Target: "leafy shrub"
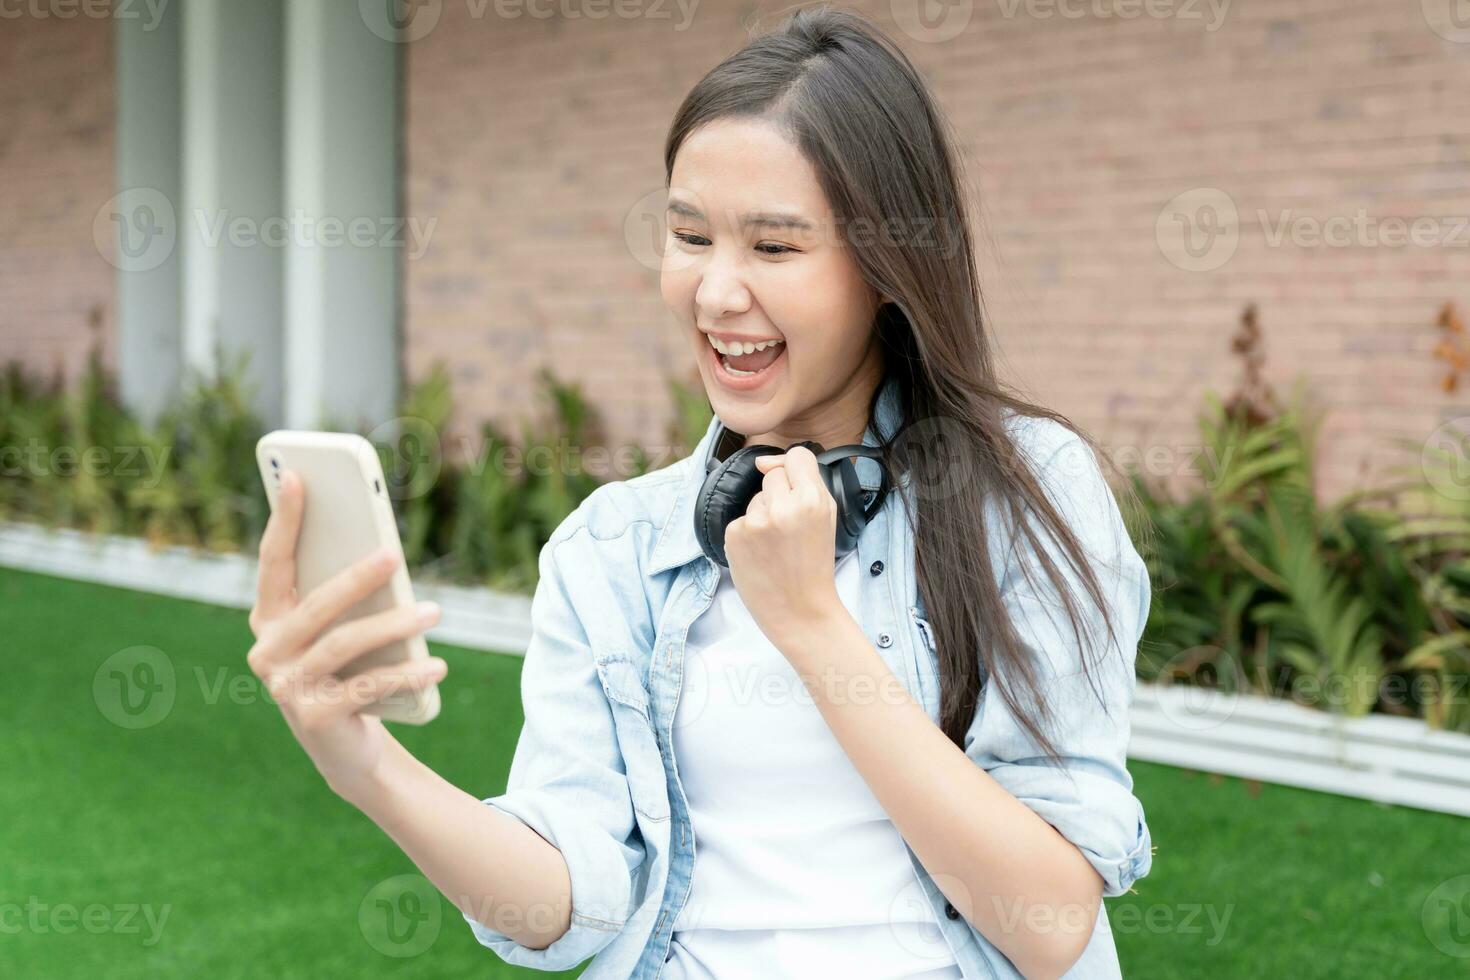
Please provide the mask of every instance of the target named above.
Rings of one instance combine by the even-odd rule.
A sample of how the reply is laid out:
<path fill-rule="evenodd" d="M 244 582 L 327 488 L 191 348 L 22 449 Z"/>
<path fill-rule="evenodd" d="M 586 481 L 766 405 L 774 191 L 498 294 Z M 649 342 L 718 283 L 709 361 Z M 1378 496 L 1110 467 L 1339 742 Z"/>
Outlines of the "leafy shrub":
<path fill-rule="evenodd" d="M 44 383 L 12 361 L 0 374 L 0 519 L 144 537 L 154 546 L 182 545 L 219 552 L 255 549 L 270 512 L 254 458 L 254 446 L 266 429 L 252 408 L 254 393 L 247 381 L 248 354 L 222 364 L 214 377 L 190 376 L 180 397 L 149 426 L 124 407 L 94 345 L 85 371 L 69 392 L 58 377 Z M 453 412 L 450 379 L 438 364 L 400 399 L 398 419 L 364 434 L 378 450 L 395 507 L 408 564 L 421 576 L 528 592 L 535 586 L 538 552 L 559 522 L 602 482 L 596 475 L 580 469 L 568 450 L 602 443 L 597 415 L 576 385 L 559 382 L 549 370 L 539 375 L 551 413 L 544 424 L 525 423 L 516 445 L 488 421 L 479 430 L 484 445 L 461 460 L 446 451 Z M 694 446 L 712 416 L 699 386 L 669 382 L 679 413 L 669 435 L 675 445 Z M 499 460 L 511 448 L 522 458 L 545 460 L 545 465 L 508 468 Z M 641 447 L 633 447 L 631 477 L 647 471 L 650 455 Z"/>
<path fill-rule="evenodd" d="M 1138 473 L 1129 475 L 1138 509 L 1128 515 L 1136 539 L 1149 543 L 1143 553 L 1156 589 L 1137 662 L 1141 678 L 1269 694 L 1354 717 L 1375 711 L 1425 717 L 1431 725 L 1470 731 L 1466 694 L 1470 663 L 1470 507 L 1463 502 L 1445 512 L 1444 497 L 1427 486 L 1422 476 L 1350 492 L 1334 502 L 1321 503 L 1315 480 L 1315 447 L 1322 416 L 1300 385 L 1284 407 L 1260 377 L 1259 327 L 1253 307 L 1247 310 L 1233 347 L 1247 368 L 1235 394 L 1225 402 L 1209 393 L 1200 420 L 1202 485 L 1180 499 Z"/>

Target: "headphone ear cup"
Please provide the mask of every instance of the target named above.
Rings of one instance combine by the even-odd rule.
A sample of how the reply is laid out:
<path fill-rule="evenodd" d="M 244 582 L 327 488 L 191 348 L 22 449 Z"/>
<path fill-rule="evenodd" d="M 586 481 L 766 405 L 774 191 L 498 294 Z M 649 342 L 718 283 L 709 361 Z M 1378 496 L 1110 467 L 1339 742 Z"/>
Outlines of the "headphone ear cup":
<path fill-rule="evenodd" d="M 838 506 L 836 548 L 839 553 L 846 553 L 854 546 L 863 528 L 861 490 L 855 466 L 850 459 L 844 458 L 835 462 L 829 469 L 832 475 L 830 488 Z"/>
<path fill-rule="evenodd" d="M 758 445 L 745 447 L 736 451 L 706 476 L 696 502 L 695 525 L 696 537 L 704 554 L 722 566 L 728 567 L 724 544 L 725 530 L 730 523 L 743 515 L 750 502 L 762 487 L 764 476 L 756 467 L 754 461 L 757 456 L 782 452 L 774 447 Z"/>

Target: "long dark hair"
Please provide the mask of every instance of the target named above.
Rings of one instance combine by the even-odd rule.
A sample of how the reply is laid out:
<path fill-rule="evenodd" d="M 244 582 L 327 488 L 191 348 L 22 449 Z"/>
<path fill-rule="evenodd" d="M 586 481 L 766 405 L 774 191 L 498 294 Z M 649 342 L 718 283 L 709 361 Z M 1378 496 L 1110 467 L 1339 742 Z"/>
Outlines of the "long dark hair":
<path fill-rule="evenodd" d="M 1047 732 L 1053 720 L 1030 655 L 1009 619 L 989 556 L 990 537 L 1001 529 L 986 527 L 987 498 L 993 497 L 1014 534 L 1024 535 L 1061 596 L 1078 643 L 1092 647 L 1092 633 L 1079 627 L 1077 599 L 1032 522 L 1052 537 L 1113 633 L 1112 618 L 1083 550 L 1005 430 L 1005 412 L 1052 419 L 1092 444 L 1085 433 L 1059 414 L 1026 400 L 996 378 L 953 138 L 918 72 L 900 49 L 864 18 L 822 4 L 799 9 L 772 31 L 754 39 L 699 80 L 677 111 L 665 145 L 666 181 L 671 181 L 677 151 L 695 129 L 718 118 L 760 118 L 781 127 L 811 162 L 867 283 L 891 297 L 874 318 L 888 371 L 899 383 L 904 425 L 883 442 L 890 474 L 911 468 L 893 448 L 913 426 L 926 424 L 964 446 L 970 477 L 944 495 L 917 495 L 916 514 L 904 507 L 915 529 L 916 578 L 937 646 L 941 686 L 940 727 L 962 749 L 984 682 L 997 683 L 1009 708 L 1051 760 L 1061 760 Z M 1083 670 L 1095 658 L 1083 653 Z"/>

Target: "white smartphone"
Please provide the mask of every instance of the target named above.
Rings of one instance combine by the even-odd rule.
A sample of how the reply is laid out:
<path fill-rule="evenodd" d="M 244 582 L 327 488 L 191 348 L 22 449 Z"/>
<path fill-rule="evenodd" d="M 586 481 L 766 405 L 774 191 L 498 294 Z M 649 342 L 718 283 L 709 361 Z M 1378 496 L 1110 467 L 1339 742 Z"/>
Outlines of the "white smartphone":
<path fill-rule="evenodd" d="M 368 440 L 355 434 L 277 429 L 259 439 L 256 449 L 257 461 L 272 512 L 277 506 L 282 474 L 287 468 L 297 473 L 305 490 L 301 527 L 296 546 L 297 596 L 302 598 L 343 569 L 387 545 L 403 552 L 392 505 L 377 453 Z M 387 720 L 423 725 L 437 717 L 441 704 L 437 683 L 419 691 L 402 689 L 362 710 Z M 415 604 L 406 565 L 400 561 L 389 581 L 345 611 L 330 626 L 379 612 Z M 422 633 L 362 654 L 335 674 L 345 680 L 365 670 L 430 656 Z"/>

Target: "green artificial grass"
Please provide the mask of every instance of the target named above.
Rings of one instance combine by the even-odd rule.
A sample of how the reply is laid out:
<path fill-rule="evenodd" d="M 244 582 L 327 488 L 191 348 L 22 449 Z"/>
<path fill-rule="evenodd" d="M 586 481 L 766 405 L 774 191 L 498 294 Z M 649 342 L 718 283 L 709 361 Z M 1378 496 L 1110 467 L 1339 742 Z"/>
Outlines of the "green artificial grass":
<path fill-rule="evenodd" d="M 1470 821 L 1450 815 L 1132 761 L 1137 796 L 1143 801 L 1156 848 L 1152 872 L 1134 886 L 1136 892 L 1107 901 L 1125 977 L 1143 978 L 1243 977 L 1257 980 L 1366 977 L 1422 978 L 1470 975 Z"/>
<path fill-rule="evenodd" d="M 252 639 L 242 611 L 0 569 L 0 633 L 10 706 L 0 719 L 4 782 L 0 797 L 0 977 L 161 978 L 503 977 L 541 975 L 508 966 L 476 943 L 455 907 L 432 891 L 419 897 L 430 917 L 387 942 L 378 902 L 413 911 L 394 878 L 417 874 L 413 864 L 369 820 L 330 793 L 243 662 Z M 1459 818 L 1142 763 L 1132 765 L 1157 846 L 1153 873 L 1108 906 L 1126 977 L 1426 977 L 1470 971 L 1453 929 L 1470 930 L 1470 902 L 1438 885 L 1470 872 L 1470 823 Z M 434 645 L 450 665 L 441 717 L 427 727 L 389 726 L 409 749 L 452 782 L 483 798 L 502 790 L 520 723 L 518 658 Z M 157 689 L 166 701 L 120 701 L 116 673 Z M 172 666 L 172 685 L 155 668 Z"/>
<path fill-rule="evenodd" d="M 0 569 L 0 631 L 12 707 L 0 720 L 0 741 L 8 755 L 0 801 L 0 928 L 7 927 L 4 907 L 38 902 L 77 909 L 71 933 L 52 928 L 49 909 L 36 929 L 27 910 L 8 912 L 10 926 L 25 917 L 20 933 L 0 935 L 0 978 L 208 978 L 509 977 L 535 972 L 509 966 L 477 943 L 456 908 L 438 896 L 438 933 L 423 951 L 414 952 L 434 927 L 432 918 L 402 947 L 382 940 L 381 919 L 360 927 L 359 912 L 371 890 L 395 876 L 417 873 L 414 865 L 371 821 L 330 792 L 243 660 L 253 641 L 243 611 Z M 433 650 L 449 662 L 441 716 L 426 727 L 389 725 L 412 752 L 457 785 L 482 798 L 502 791 L 520 724 L 518 658 L 438 645 Z M 130 730 L 107 720 L 94 693 L 94 676 L 105 660 L 138 645 L 160 650 L 174 667 L 174 704 L 158 723 Z M 141 912 L 124 921 L 131 905 L 169 912 L 155 943 Z M 81 918 L 88 906 L 103 906 L 86 929 Z M 104 678 L 102 703 L 116 709 Z M 104 912 L 117 929 L 102 930 Z"/>

